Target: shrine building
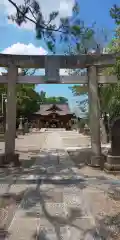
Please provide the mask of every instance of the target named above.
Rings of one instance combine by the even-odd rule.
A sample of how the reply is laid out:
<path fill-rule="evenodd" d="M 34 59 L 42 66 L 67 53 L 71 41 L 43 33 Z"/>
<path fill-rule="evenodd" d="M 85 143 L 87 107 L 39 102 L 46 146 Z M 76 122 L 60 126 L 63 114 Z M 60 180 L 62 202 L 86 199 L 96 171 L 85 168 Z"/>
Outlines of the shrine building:
<path fill-rule="evenodd" d="M 39 128 L 47 128 L 45 127 L 52 128 L 65 128 L 70 129 L 73 116 L 73 113 L 71 113 L 68 103 L 64 103 L 66 104 L 41 104 L 40 106 L 40 110 L 33 114 L 32 115 L 32 122 L 33 122 L 39 126 Z"/>

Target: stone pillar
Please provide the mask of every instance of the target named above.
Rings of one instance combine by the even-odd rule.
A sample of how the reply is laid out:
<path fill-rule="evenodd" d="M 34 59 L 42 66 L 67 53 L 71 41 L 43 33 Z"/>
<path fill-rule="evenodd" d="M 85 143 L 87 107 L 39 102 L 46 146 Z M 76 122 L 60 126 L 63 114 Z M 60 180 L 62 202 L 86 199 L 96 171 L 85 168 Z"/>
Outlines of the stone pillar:
<path fill-rule="evenodd" d="M 89 115 L 90 125 L 91 141 L 92 155 L 91 162 L 91 166 L 100 166 L 101 162 L 100 163 L 101 157 L 101 150 L 100 133 L 100 108 L 99 104 L 98 87 L 97 72 L 97 68 L 94 66 L 90 66 L 88 69 L 88 84 L 89 88 L 88 92 L 89 96 Z"/>
<path fill-rule="evenodd" d="M 23 123 L 23 118 L 21 116 L 19 119 L 19 126 L 18 130 L 19 134 L 21 134 L 22 136 L 23 132 L 23 125 L 22 121 Z"/>
<path fill-rule="evenodd" d="M 7 96 L 6 113 L 6 125 L 5 142 L 5 160 L 7 163 L 14 162 L 16 166 L 18 163 L 18 156 L 19 155 L 15 154 L 15 146 L 16 128 L 16 83 L 17 79 L 18 71 L 17 67 L 11 64 L 8 68 L 8 73 L 7 77 L 8 83 L 7 92 Z"/>

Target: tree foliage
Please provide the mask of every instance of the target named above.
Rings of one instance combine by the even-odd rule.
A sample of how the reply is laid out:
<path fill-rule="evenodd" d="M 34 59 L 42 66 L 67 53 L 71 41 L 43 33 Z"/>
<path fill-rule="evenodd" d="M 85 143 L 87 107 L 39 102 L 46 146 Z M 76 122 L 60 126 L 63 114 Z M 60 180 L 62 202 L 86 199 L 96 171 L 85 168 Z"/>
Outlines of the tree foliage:
<path fill-rule="evenodd" d="M 115 66 L 112 67 L 107 69 L 106 71 L 108 75 L 112 75 L 113 74 L 117 75 L 118 80 L 117 84 L 111 84 L 104 86 L 100 89 L 101 101 L 102 107 L 104 111 L 108 112 L 111 118 L 113 118 L 119 116 L 120 116 L 120 58 L 118 58 L 120 57 L 116 58 L 116 62 Z M 112 40 L 108 45 L 107 49 L 105 50 L 109 53 L 119 53 L 120 51 L 120 7 L 115 5 L 114 5 L 112 9 L 110 10 L 110 14 L 115 21 L 115 22 L 117 25 L 114 38 Z"/>
<path fill-rule="evenodd" d="M 24 4 L 21 4 L 17 5 L 14 0 L 9 0 L 7 1 L 13 5 L 16 11 L 17 12 L 13 15 L 8 16 L 8 18 L 15 22 L 16 24 L 20 26 L 24 23 L 31 22 L 35 27 L 36 32 L 36 36 L 38 39 L 42 39 L 46 42 L 48 49 L 54 53 L 55 53 L 56 49 L 56 42 L 60 41 L 68 44 L 70 42 L 75 45 L 79 46 L 80 40 L 83 42 L 87 39 L 91 40 L 90 39 L 94 32 L 93 27 L 94 26 L 88 27 L 87 28 L 82 20 L 81 22 L 80 15 L 80 10 L 78 2 L 76 1 L 74 7 L 73 5 L 72 14 L 73 12 L 72 17 L 61 18 L 59 26 L 58 27 L 55 23 L 56 18 L 59 16 L 59 12 L 54 11 L 50 13 L 48 22 L 46 21 L 42 12 L 41 7 L 37 0 L 24 0 Z"/>
<path fill-rule="evenodd" d="M 60 96 L 56 97 L 55 96 L 49 97 L 46 96 L 46 92 L 42 91 L 41 90 L 39 97 L 40 95 L 40 103 L 47 104 L 56 104 L 54 103 L 59 104 L 64 104 L 68 103 L 68 99 L 64 97 Z"/>
<path fill-rule="evenodd" d="M 28 116 L 35 112 L 39 110 L 40 106 L 39 95 L 31 85 L 31 87 L 28 85 L 22 84 L 24 85 L 19 86 L 18 84 L 19 90 L 17 88 L 17 114 L 18 118 L 19 116 L 30 117 Z"/>
<path fill-rule="evenodd" d="M 104 73 L 109 75 L 113 75 L 113 74 L 117 75 L 118 81 L 118 83 L 116 84 L 108 84 L 104 85 L 100 84 L 99 87 L 99 98 L 101 110 L 101 112 L 105 112 L 109 113 L 110 117 L 113 118 L 119 115 L 120 117 L 120 58 L 116 58 L 116 62 L 115 66 L 111 67 L 106 69 Z M 111 8 L 110 13 L 111 17 L 115 20 L 115 22 L 117 25 L 114 37 L 108 45 L 106 49 L 106 52 L 109 53 L 116 53 L 120 52 L 120 7 L 119 7 L 115 5 Z M 74 95 L 76 96 L 83 95 L 83 96 L 87 94 L 88 93 L 88 89 L 87 85 L 74 85 L 71 89 Z M 80 101 L 80 110 L 83 111 L 85 110 L 85 105 L 88 100 L 86 97 L 81 103 Z"/>
<path fill-rule="evenodd" d="M 110 11 L 110 14 L 113 19 L 114 19 L 116 24 L 119 25 L 120 25 L 120 6 L 119 6 L 115 4 L 114 4 Z"/>
<path fill-rule="evenodd" d="M 120 26 L 118 26 L 115 31 L 115 33 L 114 37 L 110 43 L 109 42 L 107 49 L 106 47 L 106 52 L 109 53 L 119 53 L 120 51 Z M 119 81 L 120 79 L 120 57 L 117 57 L 116 60 L 116 64 L 114 66 L 107 69 L 106 68 L 106 73 L 110 74 L 108 75 L 115 74 L 116 74 L 118 78 Z"/>
<path fill-rule="evenodd" d="M 106 112 L 109 113 L 110 117 L 113 118 L 117 116 L 120 116 L 120 60 L 118 59 L 116 59 L 116 65 L 105 70 L 105 74 L 111 75 L 113 74 L 117 75 L 118 81 L 118 83 L 116 84 L 99 84 L 99 98 L 101 110 L 101 114 L 102 112 Z M 110 53 L 113 53 L 120 52 L 120 30 L 119 26 L 116 30 L 115 35 L 111 42 L 108 45 L 106 51 Z M 86 85 L 74 85 L 71 89 L 74 95 L 74 96 L 85 95 L 88 93 L 88 86 Z M 80 110 L 84 109 L 85 104 L 88 99 L 84 98 L 86 99 L 81 102 L 80 103 Z"/>
<path fill-rule="evenodd" d="M 75 85 L 69 88 L 71 89 L 74 96 L 85 95 L 86 95 L 86 94 L 88 91 L 88 85 L 86 84 L 83 85 L 84 84 L 79 85 Z"/>
<path fill-rule="evenodd" d="M 68 99 L 67 99 L 63 97 L 53 97 L 55 96 L 51 97 L 46 98 L 45 104 L 46 103 L 56 104 L 54 103 L 58 104 L 63 104 L 68 103 Z"/>
<path fill-rule="evenodd" d="M 17 110 L 17 117 L 23 116 L 26 117 L 30 115 L 31 113 L 35 112 L 39 109 L 40 105 L 39 100 L 39 95 L 35 90 L 35 85 L 33 84 L 19 84 L 17 85 L 16 86 L 16 92 Z M 0 107 L 2 111 L 2 94 L 4 94 L 7 98 L 7 85 L 5 84 L 0 84 Z"/>

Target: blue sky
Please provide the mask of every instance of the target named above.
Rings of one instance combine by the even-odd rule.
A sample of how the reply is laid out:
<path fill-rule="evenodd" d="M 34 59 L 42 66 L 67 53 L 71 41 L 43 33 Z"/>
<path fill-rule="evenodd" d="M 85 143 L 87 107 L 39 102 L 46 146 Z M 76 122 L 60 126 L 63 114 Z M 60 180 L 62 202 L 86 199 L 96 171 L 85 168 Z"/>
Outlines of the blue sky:
<path fill-rule="evenodd" d="M 81 19 L 85 21 L 86 25 L 90 26 L 93 22 L 96 22 L 96 28 L 100 29 L 104 28 L 107 33 L 108 33 L 109 37 L 111 37 L 115 28 L 114 22 L 111 18 L 109 14 L 109 10 L 112 6 L 113 4 L 118 3 L 119 5 L 119 0 L 81 0 L 80 2 L 79 0 L 80 6 L 80 13 Z M 41 47 L 46 48 L 44 41 L 36 40 L 34 31 L 22 28 L 19 28 L 12 24 L 8 24 L 7 21 L 7 16 L 6 18 L 7 12 L 5 6 L 3 5 L 1 0 L 0 1 L 0 30 L 1 34 L 0 39 L 0 52 L 1 52 L 5 49 L 12 46 L 13 44 L 20 43 L 28 44 L 31 43 L 37 47 Z M 69 85 L 46 85 L 44 84 L 40 86 L 37 86 L 37 91 L 43 90 L 46 91 L 47 95 L 50 96 L 64 96 L 68 98 L 71 106 L 75 104 L 75 100 L 70 90 L 69 89 Z M 58 53 L 62 53 L 62 49 L 60 49 L 58 44 Z"/>

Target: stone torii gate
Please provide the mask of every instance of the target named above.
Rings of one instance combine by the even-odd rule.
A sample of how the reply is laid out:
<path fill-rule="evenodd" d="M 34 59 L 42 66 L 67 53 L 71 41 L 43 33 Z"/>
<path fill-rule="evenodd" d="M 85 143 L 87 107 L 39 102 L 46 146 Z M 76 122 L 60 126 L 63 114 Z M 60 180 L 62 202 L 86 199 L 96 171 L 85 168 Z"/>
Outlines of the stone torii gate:
<path fill-rule="evenodd" d="M 90 119 L 91 141 L 91 145 L 93 156 L 91 160 L 92 165 L 99 165 L 102 158 L 101 150 L 100 133 L 100 111 L 99 107 L 98 86 L 99 83 L 116 83 L 117 81 L 116 76 L 103 76 L 101 73 L 101 68 L 113 66 L 116 62 L 116 55 L 110 54 L 78 55 L 80 56 L 56 56 L 58 55 L 50 56 L 40 56 L 16 55 L 0 54 L 0 67 L 8 67 L 8 72 L 7 76 L 0 76 L 0 83 L 7 83 L 8 87 L 7 96 L 7 104 L 6 123 L 5 146 L 5 153 L 1 156 L 4 160 L 8 162 L 13 161 L 17 163 L 19 156 L 15 152 L 15 144 L 16 122 L 16 84 L 21 83 L 32 83 L 36 84 L 47 83 L 45 84 L 59 83 L 66 84 L 64 83 L 81 84 L 88 84 L 89 94 L 89 103 Z M 18 68 L 28 68 L 45 69 L 45 76 L 18 76 Z M 59 71 L 61 69 L 78 69 L 78 68 L 82 69 L 87 68 L 87 74 L 83 76 L 60 76 Z"/>

